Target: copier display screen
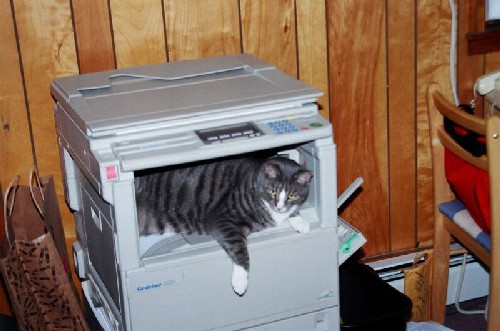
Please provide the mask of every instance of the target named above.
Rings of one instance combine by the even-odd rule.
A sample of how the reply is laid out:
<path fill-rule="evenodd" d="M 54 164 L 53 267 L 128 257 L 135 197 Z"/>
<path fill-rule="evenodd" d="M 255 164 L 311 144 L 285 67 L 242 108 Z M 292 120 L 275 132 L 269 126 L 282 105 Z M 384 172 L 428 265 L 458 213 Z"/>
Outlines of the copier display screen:
<path fill-rule="evenodd" d="M 195 131 L 199 138 L 206 144 L 213 144 L 233 141 L 243 139 L 247 139 L 264 135 L 264 134 L 255 124 L 251 122 L 226 126 L 203 130 L 197 130 Z"/>

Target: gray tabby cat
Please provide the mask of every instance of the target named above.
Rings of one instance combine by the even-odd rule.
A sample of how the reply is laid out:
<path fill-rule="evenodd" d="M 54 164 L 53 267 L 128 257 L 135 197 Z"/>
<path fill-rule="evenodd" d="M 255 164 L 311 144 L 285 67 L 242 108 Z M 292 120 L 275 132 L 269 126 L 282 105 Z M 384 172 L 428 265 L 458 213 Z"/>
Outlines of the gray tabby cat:
<path fill-rule="evenodd" d="M 313 175 L 311 171 L 291 160 L 283 157 L 274 157 L 267 159 L 248 157 L 236 159 L 230 159 L 159 172 L 136 175 L 135 184 L 139 230 L 141 235 L 167 232 L 209 234 L 219 243 L 233 262 L 232 286 L 234 291 L 241 296 L 246 292 L 248 283 L 249 257 L 247 249 L 247 237 L 250 233 L 274 226 L 287 219 L 292 227 L 298 232 L 307 233 L 310 228 L 309 223 L 301 218 L 298 213 L 298 208 L 307 198 L 310 182 Z"/>

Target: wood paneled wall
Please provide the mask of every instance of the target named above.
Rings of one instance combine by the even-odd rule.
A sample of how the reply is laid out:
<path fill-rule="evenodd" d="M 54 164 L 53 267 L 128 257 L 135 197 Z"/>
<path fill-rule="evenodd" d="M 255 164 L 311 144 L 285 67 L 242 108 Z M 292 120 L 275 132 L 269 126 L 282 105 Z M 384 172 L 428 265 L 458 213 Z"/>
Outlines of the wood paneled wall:
<path fill-rule="evenodd" d="M 451 18 L 448 0 L 205 0 L 43 0 L 0 0 L 0 118 L 2 126 L 0 136 L 0 185 L 4 189 L 12 175 L 21 174 L 25 183 L 30 164 L 36 163 L 43 175 L 54 174 L 60 198 L 67 237 L 75 237 L 71 215 L 63 202 L 62 182 L 52 109 L 54 105 L 48 86 L 54 77 L 146 64 L 244 52 L 250 53 L 275 64 L 285 72 L 317 87 L 326 94 L 320 99 L 321 113 L 332 121 L 338 150 L 338 185 L 341 192 L 358 176 L 366 179 L 362 189 L 342 212 L 342 216 L 360 229 L 369 240 L 364 248 L 365 256 L 377 256 L 409 250 L 432 244 L 431 173 L 425 99 L 427 84 L 438 82 L 450 98 L 449 57 Z M 483 72 L 499 66 L 499 53 L 486 56 Z"/>
<path fill-rule="evenodd" d="M 82 0 L 50 0 L 44 1 L 15 0 L 1 2 L 0 22 L 2 49 L 0 62 L 2 139 L 0 150 L 1 184 L 4 189 L 10 178 L 17 173 L 26 177 L 32 163 L 36 163 L 41 173 L 55 175 L 59 195 L 63 201 L 60 168 L 53 115 L 54 102 L 50 94 L 49 85 L 54 77 L 146 64 L 245 52 L 254 54 L 278 66 L 287 73 L 313 85 L 326 93 L 320 102 L 324 116 L 329 117 L 326 38 L 326 20 L 323 1 L 303 1 L 281 0 L 277 1 L 199 0 L 119 0 L 104 1 Z M 70 212 L 62 207 L 68 237 L 74 236 Z"/>
<path fill-rule="evenodd" d="M 335 139 L 338 146 L 338 181 L 339 191 L 345 189 L 351 181 L 360 176 L 365 179 L 362 190 L 341 215 L 367 235 L 368 242 L 364 247 L 365 256 L 373 257 L 399 253 L 432 245 L 433 220 L 432 199 L 432 177 L 426 109 L 426 88 L 432 82 L 439 83 L 451 101 L 450 61 L 451 9 L 447 0 L 393 0 L 379 1 L 361 0 L 357 1 L 327 0 L 329 58 L 330 100 L 330 119 L 334 125 Z M 493 53 L 476 60 L 485 63 L 476 75 L 499 68 L 500 53 Z M 472 83 L 458 80 L 459 89 L 472 91 Z M 463 14 L 459 22 L 464 20 Z"/>

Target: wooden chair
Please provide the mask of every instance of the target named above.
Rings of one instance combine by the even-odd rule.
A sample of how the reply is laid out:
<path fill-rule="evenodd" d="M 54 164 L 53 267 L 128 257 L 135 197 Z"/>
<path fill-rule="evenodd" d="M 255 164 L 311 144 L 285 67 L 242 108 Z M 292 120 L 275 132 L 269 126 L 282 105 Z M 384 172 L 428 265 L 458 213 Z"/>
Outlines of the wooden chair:
<path fill-rule="evenodd" d="M 472 254 L 488 267 L 490 272 L 490 285 L 488 319 L 488 331 L 500 330 L 500 224 L 500 171 L 500 115 L 489 116 L 486 120 L 468 114 L 447 101 L 440 92 L 438 86 L 433 84 L 428 89 L 427 102 L 431 140 L 434 194 L 434 259 L 432 275 L 431 304 L 431 317 L 435 322 L 444 323 L 449 271 L 450 243 L 451 236 L 459 242 Z M 455 223 L 438 211 L 438 206 L 442 203 L 453 199 L 453 195 L 445 177 L 444 164 L 444 146 L 461 158 L 476 166 L 489 171 L 491 212 L 491 250 L 489 251 L 475 241 L 471 236 Z M 443 117 L 447 117 L 455 123 L 467 129 L 486 136 L 487 156 L 475 157 L 459 146 L 446 132 L 443 127 Z"/>

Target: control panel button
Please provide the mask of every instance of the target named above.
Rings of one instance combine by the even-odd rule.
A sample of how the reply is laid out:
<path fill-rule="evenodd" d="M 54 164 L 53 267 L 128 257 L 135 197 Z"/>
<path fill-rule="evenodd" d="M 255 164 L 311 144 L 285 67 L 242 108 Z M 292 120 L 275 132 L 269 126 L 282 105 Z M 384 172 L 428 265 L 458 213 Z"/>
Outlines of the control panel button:
<path fill-rule="evenodd" d="M 269 122 L 267 124 L 270 129 L 273 130 L 274 133 L 279 135 L 297 132 L 300 131 L 288 120 L 279 120 L 275 121 Z"/>
<path fill-rule="evenodd" d="M 313 122 L 308 125 L 312 128 L 317 128 L 325 126 L 321 123 L 317 122 Z"/>

